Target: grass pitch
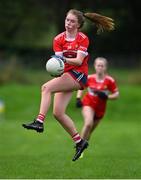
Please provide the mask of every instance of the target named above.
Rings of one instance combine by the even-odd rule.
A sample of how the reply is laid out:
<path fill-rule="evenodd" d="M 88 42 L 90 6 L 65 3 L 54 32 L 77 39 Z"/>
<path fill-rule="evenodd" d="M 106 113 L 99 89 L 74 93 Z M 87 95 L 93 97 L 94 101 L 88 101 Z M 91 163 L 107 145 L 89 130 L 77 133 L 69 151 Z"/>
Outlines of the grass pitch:
<path fill-rule="evenodd" d="M 15 84 L 2 86 L 0 89 L 0 96 L 5 102 L 6 109 L 5 110 L 5 118 L 0 120 L 0 178 L 40 178 L 62 178 L 75 178 L 73 179 L 82 178 L 88 179 L 97 178 L 141 178 L 141 173 L 140 169 L 141 165 L 141 146 L 140 139 L 141 135 L 140 124 L 140 108 L 141 96 L 140 94 L 141 90 L 140 86 L 136 86 L 124 85 L 120 86 L 120 98 L 116 101 L 109 101 L 106 115 L 99 126 L 98 126 L 91 139 L 89 148 L 85 151 L 84 158 L 74 162 L 71 160 L 74 154 L 73 142 L 69 136 L 52 116 L 52 107 L 50 110 L 46 119 L 44 133 L 40 134 L 32 131 L 25 130 L 20 124 L 31 121 L 37 115 L 40 101 L 40 86 L 24 86 Z M 68 113 L 74 120 L 80 132 L 83 123 L 81 114 L 81 110 L 75 108 L 75 92 L 73 98 L 68 108 Z"/>

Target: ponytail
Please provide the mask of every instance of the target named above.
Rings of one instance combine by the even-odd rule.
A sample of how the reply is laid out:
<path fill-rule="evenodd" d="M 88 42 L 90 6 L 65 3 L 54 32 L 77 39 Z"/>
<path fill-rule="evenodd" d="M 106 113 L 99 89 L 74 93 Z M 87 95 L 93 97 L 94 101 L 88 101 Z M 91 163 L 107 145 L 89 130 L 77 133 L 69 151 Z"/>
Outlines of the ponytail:
<path fill-rule="evenodd" d="M 105 31 L 103 30 L 110 31 L 114 30 L 114 20 L 111 18 L 95 13 L 84 13 L 83 16 L 91 21 L 95 24 L 97 28 L 97 32 L 99 33 Z"/>
<path fill-rule="evenodd" d="M 114 20 L 111 18 L 95 13 L 82 13 L 82 12 L 75 9 L 70 9 L 67 13 L 67 14 L 71 13 L 75 15 L 78 19 L 78 24 L 79 22 L 80 26 L 79 28 L 83 27 L 84 23 L 86 18 L 93 22 L 96 26 L 97 28 L 97 32 L 99 33 L 105 31 L 103 30 L 110 31 L 114 30 Z"/>

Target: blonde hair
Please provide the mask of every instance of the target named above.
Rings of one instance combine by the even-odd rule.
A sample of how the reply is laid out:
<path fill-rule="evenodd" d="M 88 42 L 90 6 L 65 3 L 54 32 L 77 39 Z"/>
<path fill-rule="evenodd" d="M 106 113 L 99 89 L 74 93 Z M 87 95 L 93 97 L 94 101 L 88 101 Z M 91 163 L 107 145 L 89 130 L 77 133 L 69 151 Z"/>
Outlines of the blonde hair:
<path fill-rule="evenodd" d="M 112 18 L 98 14 L 99 13 L 82 13 L 82 12 L 75 9 L 72 9 L 68 11 L 67 14 L 71 13 L 75 15 L 78 19 L 78 24 L 79 22 L 80 26 L 79 28 L 83 27 L 85 20 L 85 18 L 89 19 L 90 21 L 94 23 L 97 28 L 97 32 L 99 33 L 105 31 L 103 30 L 110 31 L 114 30 L 114 20 Z"/>
<path fill-rule="evenodd" d="M 95 62 L 99 60 L 104 62 L 106 67 L 108 66 L 108 62 L 106 58 L 102 57 L 97 57 L 94 61 L 94 65 L 97 63 Z"/>

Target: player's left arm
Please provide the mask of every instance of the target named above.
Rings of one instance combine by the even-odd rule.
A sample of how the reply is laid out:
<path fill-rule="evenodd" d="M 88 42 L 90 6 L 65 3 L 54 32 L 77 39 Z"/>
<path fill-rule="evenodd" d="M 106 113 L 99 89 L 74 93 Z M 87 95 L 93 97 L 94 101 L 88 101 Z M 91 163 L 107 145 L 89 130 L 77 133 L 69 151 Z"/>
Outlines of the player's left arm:
<path fill-rule="evenodd" d="M 80 66 L 83 62 L 83 61 L 86 56 L 86 55 L 81 52 L 77 52 L 77 57 L 75 58 L 64 58 L 66 59 L 66 63 L 71 64 L 69 65 L 73 65 Z"/>
<path fill-rule="evenodd" d="M 77 51 L 77 55 L 76 58 L 65 58 L 67 63 L 73 65 L 80 66 L 83 62 L 84 58 L 88 55 L 87 49 L 89 45 L 89 41 L 88 38 L 87 38 L 83 39 L 83 40 L 79 46 Z"/>
<path fill-rule="evenodd" d="M 108 99 L 113 100 L 117 99 L 119 96 L 119 91 L 117 91 L 108 95 Z"/>
<path fill-rule="evenodd" d="M 111 94 L 108 95 L 108 99 L 112 100 L 116 100 L 119 96 L 119 91 L 116 83 L 114 79 L 113 78 L 110 82 L 109 87 L 109 91 L 110 89 Z"/>

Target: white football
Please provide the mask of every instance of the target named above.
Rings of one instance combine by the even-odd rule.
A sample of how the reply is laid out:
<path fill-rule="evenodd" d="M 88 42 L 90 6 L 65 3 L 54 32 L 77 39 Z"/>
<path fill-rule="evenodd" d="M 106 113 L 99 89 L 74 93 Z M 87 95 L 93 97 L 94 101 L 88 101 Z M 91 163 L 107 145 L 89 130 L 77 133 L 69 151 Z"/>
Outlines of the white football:
<path fill-rule="evenodd" d="M 49 59 L 46 64 L 46 69 L 49 74 L 53 76 L 57 76 L 61 75 L 64 71 L 64 66 L 65 66 L 63 61 L 62 60 L 58 58 L 53 57 Z"/>

